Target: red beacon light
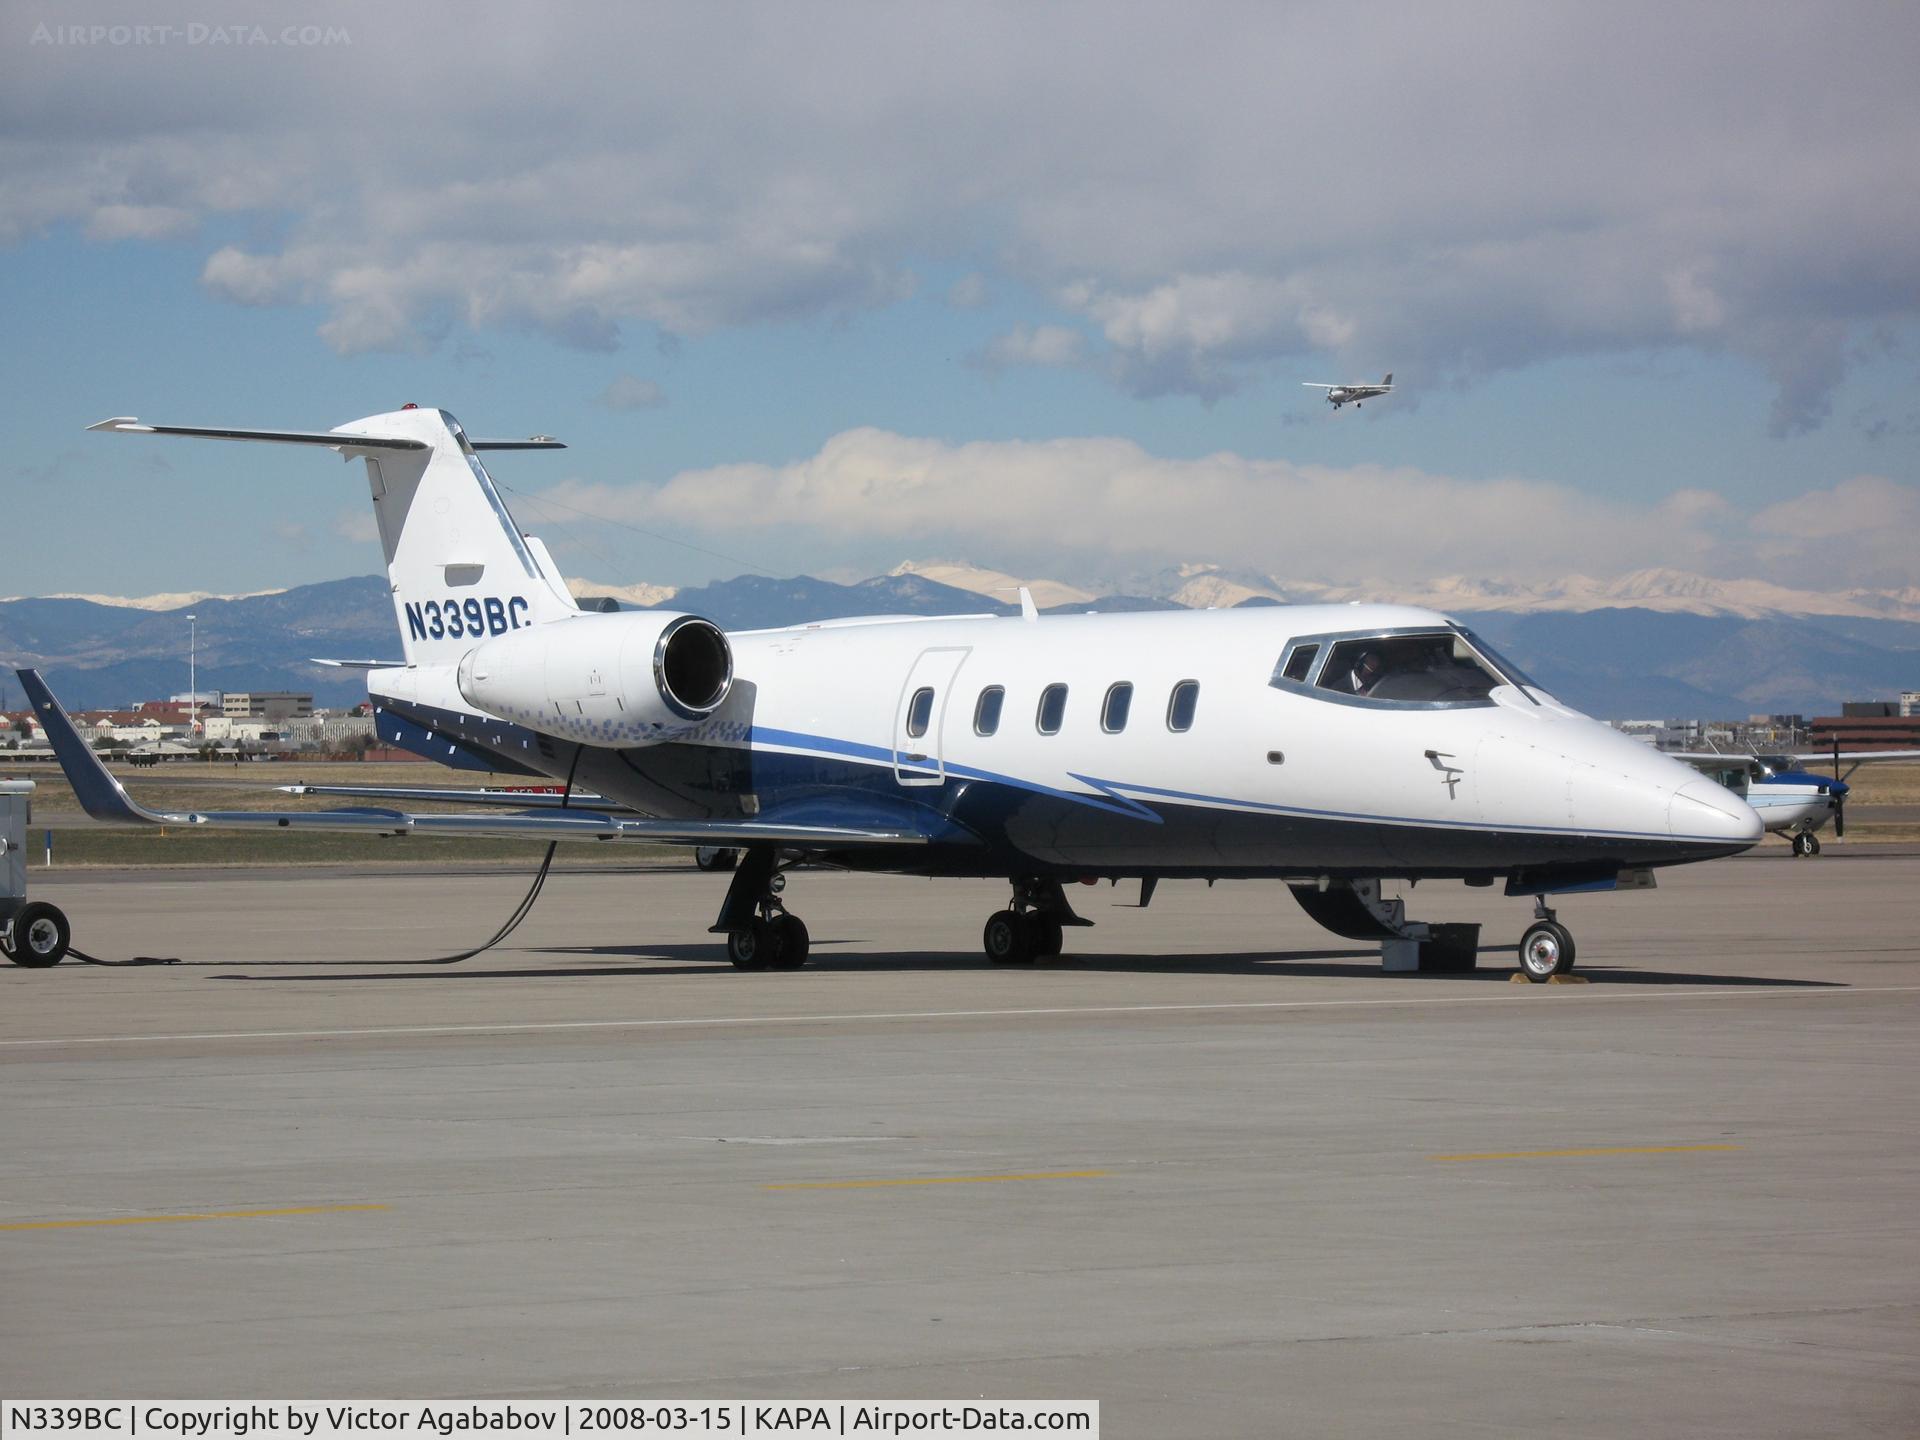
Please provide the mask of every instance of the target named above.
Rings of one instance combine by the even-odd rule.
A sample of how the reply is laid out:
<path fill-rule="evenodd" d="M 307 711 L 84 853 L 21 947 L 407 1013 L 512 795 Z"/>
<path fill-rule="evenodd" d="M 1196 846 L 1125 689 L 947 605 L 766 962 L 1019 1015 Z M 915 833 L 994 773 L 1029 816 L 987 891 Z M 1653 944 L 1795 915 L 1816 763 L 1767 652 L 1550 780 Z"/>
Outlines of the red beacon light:
<path fill-rule="evenodd" d="M 400 408 L 404 411 L 416 410 L 419 408 L 416 402 L 408 402 Z"/>

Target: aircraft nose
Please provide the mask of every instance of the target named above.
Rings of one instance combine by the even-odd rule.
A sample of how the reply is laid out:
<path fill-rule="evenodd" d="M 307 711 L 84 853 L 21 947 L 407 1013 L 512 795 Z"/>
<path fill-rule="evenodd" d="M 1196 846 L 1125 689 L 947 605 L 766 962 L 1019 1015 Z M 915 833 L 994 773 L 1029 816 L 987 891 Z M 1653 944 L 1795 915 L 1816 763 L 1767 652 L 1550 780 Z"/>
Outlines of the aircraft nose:
<path fill-rule="evenodd" d="M 1673 792 L 1668 811 L 1669 832 L 1676 837 L 1734 843 L 1747 846 L 1758 844 L 1764 833 L 1764 825 L 1753 808 L 1733 793 L 1708 780 L 1696 779 L 1681 785 Z"/>

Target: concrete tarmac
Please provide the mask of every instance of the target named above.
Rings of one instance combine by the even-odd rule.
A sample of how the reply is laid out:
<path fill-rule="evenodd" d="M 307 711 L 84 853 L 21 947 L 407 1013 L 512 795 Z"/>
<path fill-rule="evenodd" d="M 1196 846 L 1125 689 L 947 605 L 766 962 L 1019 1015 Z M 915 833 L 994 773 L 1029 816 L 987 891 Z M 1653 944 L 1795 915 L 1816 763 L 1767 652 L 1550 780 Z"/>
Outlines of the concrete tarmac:
<path fill-rule="evenodd" d="M 0 970 L 0 1395 L 88 1397 L 1098 1398 L 1107 1436 L 1858 1435 L 1920 1432 L 1920 849 L 1850 844 L 1806 862 L 1773 853 L 1664 873 L 1658 891 L 1565 901 L 1587 985 L 1508 984 L 1529 902 L 1443 884 L 1410 893 L 1417 918 L 1486 921 L 1489 951 L 1475 976 L 1386 978 L 1366 948 L 1319 932 L 1274 883 L 1166 884 L 1143 913 L 1131 887 L 1070 890 L 1096 928 L 1069 933 L 1067 957 L 1025 970 L 986 967 L 977 933 L 1005 886 L 796 872 L 786 898 L 813 930 L 815 963 L 796 974 L 736 974 L 705 933 L 727 878 L 681 871 L 559 873 L 508 946 L 457 967 L 415 963 L 485 938 L 525 891 L 521 873 L 54 873 L 34 892 L 67 908 L 85 950 L 183 956 L 172 968 Z"/>

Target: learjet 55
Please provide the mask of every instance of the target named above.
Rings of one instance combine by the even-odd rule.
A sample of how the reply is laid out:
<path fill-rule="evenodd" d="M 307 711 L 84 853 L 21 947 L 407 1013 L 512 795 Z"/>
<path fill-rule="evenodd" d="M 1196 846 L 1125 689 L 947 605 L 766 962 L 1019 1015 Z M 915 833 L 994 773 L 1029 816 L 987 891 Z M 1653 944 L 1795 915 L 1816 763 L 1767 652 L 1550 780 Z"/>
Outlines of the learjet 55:
<path fill-rule="evenodd" d="M 1010 901 L 986 920 L 982 944 L 990 961 L 1018 964 L 1060 952 L 1064 930 L 1089 923 L 1072 910 L 1065 881 L 1140 879 L 1143 904 L 1161 879 L 1276 878 L 1325 927 L 1380 942 L 1389 960 L 1458 945 L 1381 895 L 1382 881 L 1459 880 L 1537 899 L 1519 951 L 1523 972 L 1539 981 L 1572 967 L 1575 944 L 1545 900 L 1565 891 L 1645 887 L 1655 868 L 1737 854 L 1761 839 L 1761 821 L 1744 801 L 1692 769 L 1564 706 L 1460 624 L 1427 609 L 1372 604 L 1040 616 L 1028 600 L 1019 616 L 875 617 L 732 633 L 697 615 L 667 611 L 585 612 L 575 604 L 542 542 L 517 528 L 481 459 L 486 451 L 558 448 L 554 440 L 474 441 L 445 410 L 411 407 L 319 432 L 169 427 L 116 418 L 93 429 L 325 447 L 363 462 L 387 564 L 402 658 L 334 662 L 363 668 L 382 738 L 467 768 L 545 777 L 565 794 L 419 790 L 421 799 L 467 799 L 484 807 L 451 814 L 385 808 L 271 812 L 160 812 L 137 803 L 83 743 L 36 672 L 20 675 L 86 810 L 116 822 L 649 842 L 737 851 L 741 859 L 714 928 L 741 969 L 797 967 L 808 958 L 807 928 L 783 903 L 785 870 L 800 859 L 861 870 L 1008 879 Z M 335 792 L 401 799 L 389 789 Z"/>

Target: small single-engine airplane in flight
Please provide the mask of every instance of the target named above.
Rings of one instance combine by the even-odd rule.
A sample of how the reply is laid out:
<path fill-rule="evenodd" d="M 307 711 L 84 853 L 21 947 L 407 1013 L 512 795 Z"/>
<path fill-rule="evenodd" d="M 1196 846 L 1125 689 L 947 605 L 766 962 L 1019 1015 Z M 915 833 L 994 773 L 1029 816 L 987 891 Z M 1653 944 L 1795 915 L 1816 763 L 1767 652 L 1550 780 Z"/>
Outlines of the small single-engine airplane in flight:
<path fill-rule="evenodd" d="M 1380 384 L 1330 384 L 1318 382 L 1302 382 L 1306 388 L 1319 388 L 1327 391 L 1326 398 L 1336 411 L 1345 404 L 1352 403 L 1358 405 L 1368 398 L 1374 398 L 1389 392 L 1393 389 L 1393 372 L 1388 372 Z"/>
<path fill-rule="evenodd" d="M 589 614 L 574 603 L 544 545 L 515 525 L 481 460 L 485 451 L 554 448 L 558 442 L 472 440 L 448 412 L 411 406 L 323 432 L 204 429 L 108 420 L 93 429 L 325 447 L 364 462 L 387 564 L 403 658 L 333 662 L 365 670 L 382 739 L 458 765 L 562 783 L 561 793 L 330 787 L 330 793 L 499 807 L 451 814 L 375 809 L 269 812 L 160 812 L 138 804 L 87 748 L 36 671 L 19 675 L 85 810 L 116 822 L 649 842 L 738 851 L 739 862 L 714 927 L 740 969 L 804 965 L 808 930 L 783 904 L 784 867 L 800 857 L 860 870 L 1009 879 L 1011 901 L 986 921 L 982 943 L 990 961 L 1017 964 L 1060 952 L 1064 928 L 1090 924 L 1070 908 L 1063 881 L 1138 878 L 1144 904 L 1161 878 L 1278 878 L 1317 922 L 1341 935 L 1379 940 L 1393 968 L 1472 962 L 1477 936 L 1409 920 L 1383 880 L 1455 879 L 1537 899 L 1518 952 L 1524 973 L 1541 981 L 1574 965 L 1574 940 L 1545 903 L 1553 893 L 1648 886 L 1653 868 L 1736 854 L 1761 839 L 1761 821 L 1745 802 L 1686 766 L 1563 706 L 1460 625 L 1430 610 L 1370 604 L 1052 616 L 876 617 L 731 633 L 696 615 L 653 610 Z"/>
<path fill-rule="evenodd" d="M 1792 754 L 1729 754 L 1717 752 L 1666 752 L 1694 767 L 1734 793 L 1741 795 L 1760 817 L 1767 831 L 1787 836 L 1796 857 L 1818 856 L 1822 849 L 1817 833 L 1831 818 L 1836 839 L 1845 838 L 1845 800 L 1851 789 L 1846 779 L 1863 763 L 1920 760 L 1920 749 L 1842 752 L 1836 747 L 1830 755 L 1819 752 Z M 1831 759 L 1834 774 L 1829 778 L 1801 767 Z M 1844 776 L 1840 768 L 1842 760 L 1849 763 Z"/>

